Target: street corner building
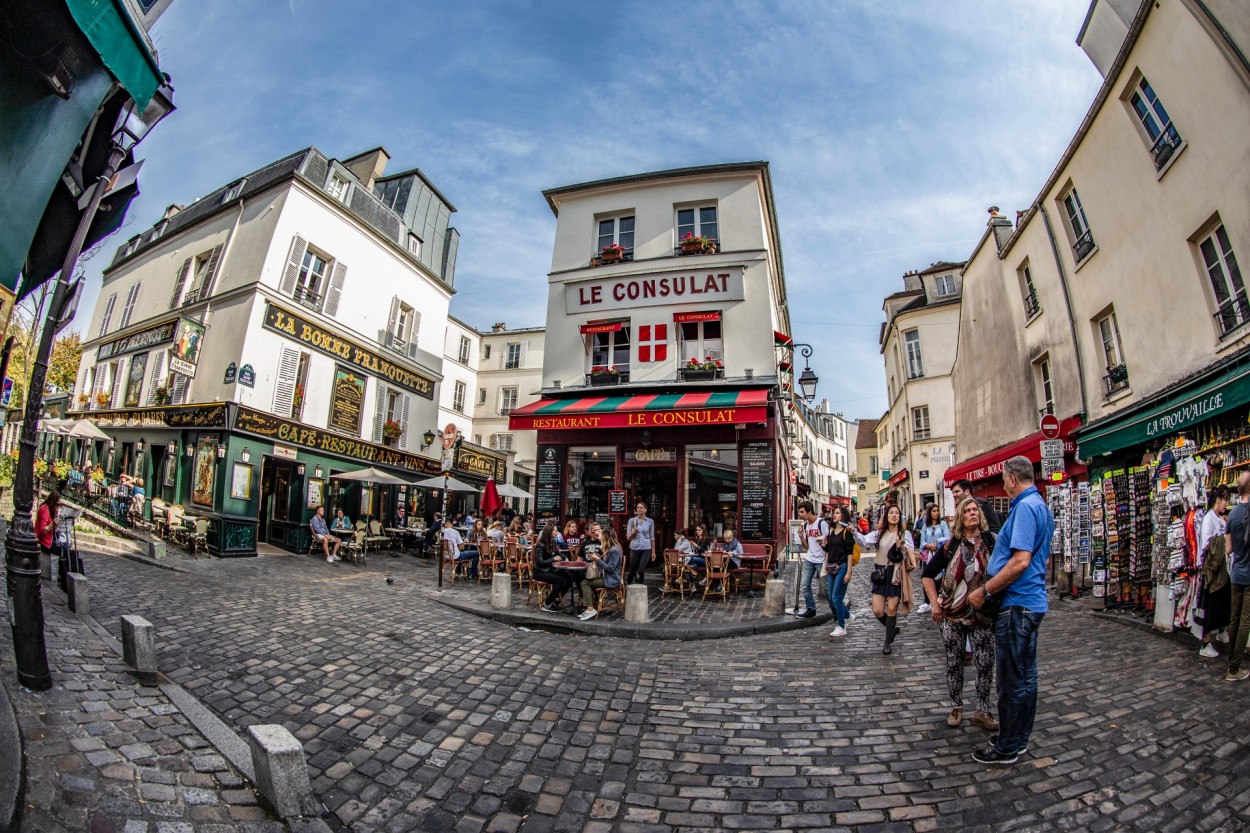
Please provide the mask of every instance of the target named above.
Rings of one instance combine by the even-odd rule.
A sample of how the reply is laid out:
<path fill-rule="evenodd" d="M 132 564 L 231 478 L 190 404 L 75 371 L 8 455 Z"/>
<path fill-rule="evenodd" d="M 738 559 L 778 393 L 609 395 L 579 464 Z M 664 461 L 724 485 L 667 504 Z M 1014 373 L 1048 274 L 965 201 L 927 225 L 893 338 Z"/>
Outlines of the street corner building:
<path fill-rule="evenodd" d="M 454 208 L 417 168 L 386 176 L 387 152 L 380 147 L 341 161 L 309 147 L 233 180 L 186 206 L 171 206 L 156 225 L 122 245 L 107 270 L 87 334 L 70 418 L 89 417 L 112 438 L 78 450 L 107 466 L 110 478 L 124 472 L 143 476 L 152 503 L 181 504 L 188 514 L 209 519 L 209 549 L 216 555 L 255 555 L 258 542 L 300 552 L 308 547 L 308 522 L 317 507 L 342 508 L 350 518 L 388 520 L 401 502 L 418 515 L 431 516 L 440 499 L 412 485 L 341 481 L 335 477 L 373 466 L 409 483 L 442 473 L 447 462 L 456 477 L 478 483 L 507 477 L 506 456 L 464 442 L 449 460 L 420 438 L 438 423 L 444 347 L 459 237 L 449 222 Z"/>
<path fill-rule="evenodd" d="M 791 473 L 783 432 L 795 430 L 792 384 L 792 343 L 775 210 L 767 162 L 753 162 L 669 170 L 566 186 L 543 192 L 557 220 L 548 297 L 547 327 L 540 398 L 511 411 L 510 429 L 537 432 L 535 511 L 538 517 L 622 525 L 638 501 L 646 502 L 657 529 L 657 549 L 673 545 L 675 530 L 703 523 L 714 536 L 734 529 L 746 542 L 783 542 Z"/>

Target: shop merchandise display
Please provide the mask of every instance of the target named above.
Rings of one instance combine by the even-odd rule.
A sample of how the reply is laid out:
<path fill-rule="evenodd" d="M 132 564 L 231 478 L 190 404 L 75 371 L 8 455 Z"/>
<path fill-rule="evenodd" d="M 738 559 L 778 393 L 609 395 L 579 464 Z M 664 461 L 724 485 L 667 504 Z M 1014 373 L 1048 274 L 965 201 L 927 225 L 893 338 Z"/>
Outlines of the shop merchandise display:
<path fill-rule="evenodd" d="M 1075 589 L 1081 586 L 1092 555 L 1091 512 L 1091 492 L 1089 484 L 1069 481 L 1048 486 L 1046 493 L 1047 501 L 1055 518 L 1055 531 L 1052 541 L 1052 556 L 1065 572 L 1072 574 L 1071 586 Z"/>

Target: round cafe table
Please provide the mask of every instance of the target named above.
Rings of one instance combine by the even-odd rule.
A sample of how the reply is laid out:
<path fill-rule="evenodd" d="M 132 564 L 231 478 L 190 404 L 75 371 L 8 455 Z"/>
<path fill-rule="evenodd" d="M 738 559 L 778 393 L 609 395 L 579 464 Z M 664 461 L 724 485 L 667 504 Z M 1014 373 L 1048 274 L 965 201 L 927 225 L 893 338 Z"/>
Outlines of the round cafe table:
<path fill-rule="evenodd" d="M 553 564 L 553 568 L 567 573 L 572 581 L 569 592 L 572 599 L 576 599 L 580 582 L 584 578 L 586 571 L 590 565 L 589 562 L 583 561 L 566 560 L 564 561 L 558 561 Z M 571 607 L 576 608 L 576 603 L 574 600 Z"/>

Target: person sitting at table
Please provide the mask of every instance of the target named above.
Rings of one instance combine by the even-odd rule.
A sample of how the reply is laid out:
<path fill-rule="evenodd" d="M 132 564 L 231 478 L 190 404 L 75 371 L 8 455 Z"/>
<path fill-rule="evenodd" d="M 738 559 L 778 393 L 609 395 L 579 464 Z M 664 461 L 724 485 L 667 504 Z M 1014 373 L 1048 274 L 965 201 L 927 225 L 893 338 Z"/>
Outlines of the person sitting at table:
<path fill-rule="evenodd" d="M 702 522 L 695 526 L 694 534 L 690 540 L 694 550 L 694 554 L 700 556 L 707 552 L 711 547 L 713 543 L 713 539 L 708 535 L 707 528 Z"/>
<path fill-rule="evenodd" d="M 503 523 L 499 521 L 494 521 L 486 528 L 486 534 L 495 544 L 498 549 L 502 549 L 505 542 L 506 534 Z"/>
<path fill-rule="evenodd" d="M 533 576 L 535 580 L 550 584 L 550 589 L 543 610 L 550 612 L 560 612 L 564 596 L 572 585 L 572 579 L 566 574 L 555 569 L 555 562 L 562 560 L 554 539 L 554 521 L 548 520 L 533 550 Z"/>
<path fill-rule="evenodd" d="M 451 542 L 455 555 L 455 562 L 470 561 L 468 578 L 475 581 L 478 576 L 479 553 L 477 549 L 466 544 L 458 530 L 454 528 L 454 523 L 450 518 L 444 521 L 442 537 L 444 542 Z"/>
<path fill-rule="evenodd" d="M 322 505 L 317 507 L 316 511 L 310 522 L 310 529 L 315 541 L 321 544 L 326 556 L 327 563 L 333 563 L 341 560 L 337 553 L 342 543 L 340 539 L 330 533 L 325 520 L 325 507 Z"/>
<path fill-rule="evenodd" d="M 345 515 L 344 511 L 341 507 L 336 510 L 335 516 L 330 526 L 330 530 L 351 530 L 352 526 L 350 518 Z"/>
<path fill-rule="evenodd" d="M 611 589 L 621 587 L 623 559 L 623 548 L 612 527 L 592 524 L 592 528 L 598 532 L 598 542 L 593 546 L 588 542 L 583 544 L 581 551 L 583 560 L 593 563 L 600 563 L 600 577 L 583 579 L 580 586 L 585 611 L 578 617 L 583 621 L 588 621 L 597 617 L 598 612 L 594 604 L 594 589 L 601 587 Z"/>
<path fill-rule="evenodd" d="M 706 559 L 701 556 L 693 541 L 688 536 L 688 529 L 678 529 L 675 534 L 676 540 L 673 548 L 682 553 L 685 564 L 693 569 L 702 570 L 706 568 Z"/>
<path fill-rule="evenodd" d="M 464 526 L 470 529 L 472 529 L 477 520 L 472 509 L 464 516 Z"/>
<path fill-rule="evenodd" d="M 401 528 L 406 529 L 409 525 L 409 520 L 406 508 L 402 502 L 397 507 L 396 512 L 391 523 L 391 528 Z"/>
<path fill-rule="evenodd" d="M 485 523 L 482 519 L 477 519 L 469 530 L 468 543 L 480 551 L 485 549 L 483 542 L 489 540 Z"/>
<path fill-rule="evenodd" d="M 573 520 L 569 520 L 566 524 L 562 533 L 557 533 L 556 537 L 557 545 L 563 552 L 568 553 L 570 557 L 574 557 L 576 554 L 581 542 L 581 537 L 578 533 L 578 526 L 577 522 Z"/>
<path fill-rule="evenodd" d="M 519 537 L 525 533 L 524 526 L 521 518 L 518 516 L 508 525 L 507 534 L 511 536 L 515 536 Z"/>

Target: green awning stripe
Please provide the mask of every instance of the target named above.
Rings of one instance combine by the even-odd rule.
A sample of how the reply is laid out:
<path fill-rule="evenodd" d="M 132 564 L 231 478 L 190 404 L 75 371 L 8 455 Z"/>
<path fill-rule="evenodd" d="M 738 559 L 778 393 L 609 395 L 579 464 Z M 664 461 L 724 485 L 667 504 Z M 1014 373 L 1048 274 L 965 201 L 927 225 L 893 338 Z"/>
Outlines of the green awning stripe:
<path fill-rule="evenodd" d="M 145 107 L 163 79 L 155 60 L 145 44 L 141 42 L 137 29 L 115 0 L 66 0 L 68 8 L 79 27 L 99 55 L 103 63 L 128 92 L 139 108 Z"/>

